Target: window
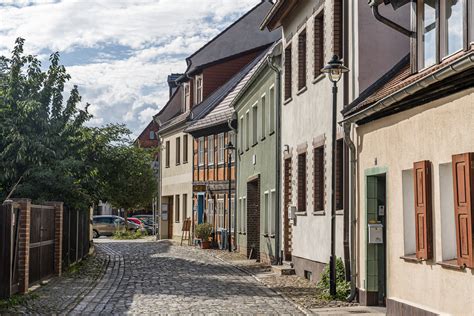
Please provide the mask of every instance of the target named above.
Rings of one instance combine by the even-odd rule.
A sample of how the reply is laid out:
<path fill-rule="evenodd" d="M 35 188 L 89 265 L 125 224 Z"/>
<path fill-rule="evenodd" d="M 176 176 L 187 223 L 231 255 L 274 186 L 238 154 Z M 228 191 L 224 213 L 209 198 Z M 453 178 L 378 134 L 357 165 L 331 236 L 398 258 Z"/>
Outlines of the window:
<path fill-rule="evenodd" d="M 304 29 L 298 36 L 298 90 L 300 90 L 306 87 L 306 29 Z"/>
<path fill-rule="evenodd" d="M 220 228 L 225 228 L 224 218 L 225 206 L 225 202 L 223 198 L 218 198 L 217 203 L 217 215 L 218 219 L 217 222 L 217 227 Z"/>
<path fill-rule="evenodd" d="M 457 255 L 456 236 L 456 232 L 454 204 L 453 181 L 452 163 L 439 164 L 439 177 L 440 187 L 439 191 L 440 195 L 441 223 L 441 246 L 442 260 L 445 261 L 456 259 Z"/>
<path fill-rule="evenodd" d="M 184 112 L 185 112 L 190 109 L 191 100 L 190 89 L 189 83 L 185 83 L 184 86 Z"/>
<path fill-rule="evenodd" d="M 336 202 L 336 210 L 343 210 L 343 191 L 344 181 L 343 172 L 344 174 L 343 167 L 343 158 L 344 154 L 343 151 L 344 147 L 344 143 L 343 139 L 336 140 L 336 166 L 335 171 L 336 175 L 336 184 L 335 186 L 336 190 L 336 194 L 335 198 Z"/>
<path fill-rule="evenodd" d="M 419 0 L 418 5 L 418 35 L 418 68 L 421 69 L 428 67 L 438 62 L 443 58 L 463 49 L 467 45 L 466 41 L 469 20 L 472 25 L 472 17 L 466 20 L 467 1 L 463 0 L 447 0 L 443 1 L 435 0 Z"/>
<path fill-rule="evenodd" d="M 415 213 L 414 190 L 413 169 L 402 170 L 402 180 L 403 202 L 403 217 L 404 239 L 404 256 L 416 255 L 416 243 L 415 238 L 416 234 L 415 229 Z"/>
<path fill-rule="evenodd" d="M 209 223 L 214 226 L 216 223 L 216 216 L 215 212 L 214 199 L 210 198 L 212 199 L 208 199 L 207 204 L 208 223 Z"/>
<path fill-rule="evenodd" d="M 180 222 L 180 197 L 181 196 L 177 195 L 175 197 L 175 222 Z"/>
<path fill-rule="evenodd" d="M 196 82 L 196 104 L 198 104 L 202 102 L 203 97 L 202 80 L 203 80 L 202 77 L 197 77 Z"/>
<path fill-rule="evenodd" d="M 150 140 L 154 140 L 155 138 L 155 132 L 154 131 L 150 131 L 149 134 L 149 138 Z"/>
<path fill-rule="evenodd" d="M 180 163 L 180 152 L 181 150 L 180 137 L 177 137 L 176 140 L 176 165 L 179 165 Z"/>
<path fill-rule="evenodd" d="M 463 49 L 464 43 L 464 1 L 462 0 L 445 0 L 445 6 L 444 10 L 445 18 L 443 19 L 445 22 L 445 37 L 447 53 L 446 55 L 450 55 L 458 51 Z"/>
<path fill-rule="evenodd" d="M 183 162 L 184 164 L 188 162 L 188 135 L 183 135 Z"/>
<path fill-rule="evenodd" d="M 236 136 L 235 132 L 232 131 L 228 133 L 228 138 L 229 136 L 230 140 L 235 147 L 236 143 Z M 231 157 L 231 162 L 235 162 L 235 152 L 232 152 Z"/>
<path fill-rule="evenodd" d="M 314 173 L 313 171 L 314 177 L 314 211 L 324 211 L 324 205 L 325 177 L 324 158 L 324 145 L 314 149 L 313 157 L 314 161 Z"/>
<path fill-rule="evenodd" d="M 247 231 L 247 199 L 245 196 L 243 199 L 243 232 L 246 233 Z"/>
<path fill-rule="evenodd" d="M 270 133 L 273 133 L 275 130 L 275 120 L 276 122 L 275 108 L 276 104 L 275 103 L 275 90 L 273 85 L 270 89 L 269 93 L 270 101 L 269 105 L 270 109 L 270 122 L 269 126 L 270 130 Z"/>
<path fill-rule="evenodd" d="M 314 26 L 314 77 L 318 77 L 321 73 L 321 70 L 324 66 L 324 11 L 315 17 Z"/>
<path fill-rule="evenodd" d="M 183 194 L 183 219 L 187 219 L 187 194 Z"/>
<path fill-rule="evenodd" d="M 344 58 L 343 53 L 343 4 L 343 0 L 335 0 L 334 3 L 334 20 L 333 18 L 334 24 L 333 38 L 334 48 L 334 54 L 341 58 L 341 59 Z"/>
<path fill-rule="evenodd" d="M 165 147 L 166 152 L 165 163 L 166 168 L 169 168 L 170 166 L 170 149 L 171 151 L 170 145 L 170 141 L 166 141 L 166 149 Z"/>
<path fill-rule="evenodd" d="M 267 190 L 265 193 L 264 191 L 264 226 L 263 233 L 266 238 L 269 234 L 269 193 Z"/>
<path fill-rule="evenodd" d="M 218 135 L 218 162 L 219 164 L 224 163 L 225 151 L 225 142 L 224 133 L 222 133 Z"/>
<path fill-rule="evenodd" d="M 303 153 L 298 155 L 298 166 L 297 189 L 297 206 L 298 212 L 306 212 L 306 153 Z"/>
<path fill-rule="evenodd" d="M 244 149 L 244 133 L 245 129 L 243 116 L 241 116 L 240 121 L 239 129 L 240 137 L 240 145 L 239 143 L 240 152 L 243 153 Z"/>
<path fill-rule="evenodd" d="M 204 165 L 204 137 L 200 137 L 198 143 L 198 165 L 200 166 Z"/>
<path fill-rule="evenodd" d="M 256 145 L 258 141 L 258 107 L 256 103 L 252 108 L 252 132 L 253 140 L 252 145 Z"/>
<path fill-rule="evenodd" d="M 271 190 L 270 199 L 270 203 L 269 222 L 269 233 L 272 238 L 275 234 L 275 215 L 277 214 L 276 211 L 276 202 L 277 204 L 276 197 L 276 192 L 273 188 L 273 190 Z"/>
<path fill-rule="evenodd" d="M 285 100 L 289 100 L 291 98 L 292 92 L 292 52 L 291 43 L 286 47 L 284 56 L 285 58 L 285 76 L 284 74 L 285 81 L 284 92 Z"/>
<path fill-rule="evenodd" d="M 266 132 L 266 98 L 264 94 L 261 98 L 261 138 L 262 140 L 265 138 Z"/>
<path fill-rule="evenodd" d="M 207 146 L 208 152 L 208 165 L 213 165 L 214 163 L 215 146 L 214 145 L 214 137 L 215 136 L 212 135 L 208 136 L 208 148 Z"/>
<path fill-rule="evenodd" d="M 246 113 L 246 120 L 245 125 L 246 123 L 245 130 L 245 147 L 247 151 L 249 148 L 250 138 L 249 140 L 250 130 L 250 115 L 248 110 Z"/>
<path fill-rule="evenodd" d="M 237 223 L 238 234 L 242 233 L 243 229 L 243 225 L 242 221 L 243 215 L 243 199 L 241 198 L 239 198 L 238 202 L 238 206 Z"/>

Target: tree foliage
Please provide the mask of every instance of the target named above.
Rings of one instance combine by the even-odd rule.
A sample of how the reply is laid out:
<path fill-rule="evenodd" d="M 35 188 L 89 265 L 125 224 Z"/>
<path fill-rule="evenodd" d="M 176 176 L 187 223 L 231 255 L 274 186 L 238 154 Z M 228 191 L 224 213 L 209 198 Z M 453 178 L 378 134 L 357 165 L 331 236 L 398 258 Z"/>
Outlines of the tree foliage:
<path fill-rule="evenodd" d="M 13 197 L 27 197 L 36 201 L 53 200 L 64 201 L 69 207 L 80 208 L 88 207 L 99 200 L 115 199 L 115 191 L 111 190 L 111 183 L 117 184 L 119 180 L 129 184 L 135 180 L 126 178 L 123 172 L 112 173 L 107 171 L 112 169 L 121 170 L 109 164 L 118 163 L 123 168 L 122 162 L 112 158 L 111 155 L 122 156 L 127 151 L 141 162 L 149 155 L 134 150 L 129 138 L 130 132 L 122 125 L 109 125 L 101 127 L 89 127 L 85 124 L 93 117 L 88 111 L 88 103 L 81 108 L 81 98 L 77 86 L 73 86 L 65 99 L 65 86 L 71 78 L 62 64 L 58 52 L 50 55 L 48 70 L 43 70 L 41 63 L 35 56 L 23 54 L 24 39 L 19 38 L 16 42 L 11 57 L 0 57 L 0 196 L 2 202 L 18 181 Z M 149 175 L 150 165 L 140 164 L 139 167 L 144 168 L 144 174 Z M 133 176 L 133 172 L 126 175 Z"/>

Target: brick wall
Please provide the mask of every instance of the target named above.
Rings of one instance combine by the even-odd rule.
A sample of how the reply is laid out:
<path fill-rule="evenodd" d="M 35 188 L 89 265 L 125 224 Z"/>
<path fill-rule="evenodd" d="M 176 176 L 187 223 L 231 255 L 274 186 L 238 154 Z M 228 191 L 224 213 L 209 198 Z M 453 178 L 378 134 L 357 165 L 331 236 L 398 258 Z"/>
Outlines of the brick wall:
<path fill-rule="evenodd" d="M 54 244 L 55 242 L 54 251 L 54 269 L 55 275 L 60 276 L 62 273 L 62 252 L 63 230 L 63 202 L 47 202 L 46 205 L 54 206 L 54 213 L 55 229 Z"/>
<path fill-rule="evenodd" d="M 284 188 L 284 205 L 283 203 L 284 216 L 283 221 L 284 225 L 283 230 L 284 228 L 284 246 L 285 260 L 291 260 L 292 244 L 291 246 L 292 240 L 292 228 L 290 223 L 290 219 L 288 217 L 289 207 L 291 203 L 292 189 L 291 179 L 292 175 L 292 161 L 290 157 L 284 161 L 284 180 L 283 184 Z"/>
<path fill-rule="evenodd" d="M 20 199 L 15 201 L 19 204 L 20 211 L 19 220 L 20 229 L 19 232 L 19 250 L 18 254 L 19 258 L 18 262 L 19 284 L 19 292 L 24 293 L 28 292 L 29 284 L 29 258 L 30 236 L 31 214 L 31 201 L 28 199 Z"/>

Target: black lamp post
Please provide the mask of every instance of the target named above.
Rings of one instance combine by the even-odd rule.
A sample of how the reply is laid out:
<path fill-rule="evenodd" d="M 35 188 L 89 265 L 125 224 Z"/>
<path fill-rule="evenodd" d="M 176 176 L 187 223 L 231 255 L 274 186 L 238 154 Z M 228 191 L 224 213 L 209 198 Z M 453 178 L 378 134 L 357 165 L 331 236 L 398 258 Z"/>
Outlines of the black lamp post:
<path fill-rule="evenodd" d="M 228 215 L 229 213 L 228 219 L 229 223 L 228 228 L 229 226 L 228 235 L 228 251 L 232 253 L 232 246 L 231 237 L 232 239 L 231 229 L 232 225 L 231 224 L 232 217 L 231 216 L 231 192 L 232 188 L 231 187 L 232 179 L 231 175 L 232 155 L 234 149 L 235 151 L 235 146 L 233 145 L 231 141 L 229 141 L 229 142 L 225 147 L 228 151 Z"/>
<path fill-rule="evenodd" d="M 332 169 L 331 192 L 331 246 L 330 269 L 330 293 L 334 298 L 336 295 L 336 265 L 335 244 L 336 216 L 335 193 L 335 187 L 336 177 L 335 172 L 336 142 L 337 98 L 338 89 L 337 84 L 343 74 L 350 70 L 346 67 L 345 67 L 337 55 L 334 55 L 330 62 L 320 71 L 328 75 L 329 80 L 333 83 L 333 87 L 332 91 L 333 95 L 332 124 Z"/>

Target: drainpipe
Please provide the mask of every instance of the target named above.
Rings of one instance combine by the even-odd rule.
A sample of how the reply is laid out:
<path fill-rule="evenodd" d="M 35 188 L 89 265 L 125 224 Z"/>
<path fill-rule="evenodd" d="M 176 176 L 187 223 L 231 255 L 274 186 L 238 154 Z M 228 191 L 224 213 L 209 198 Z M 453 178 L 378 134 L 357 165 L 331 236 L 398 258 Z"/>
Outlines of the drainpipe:
<path fill-rule="evenodd" d="M 276 136 L 277 140 L 276 151 L 276 200 L 279 203 L 276 203 L 277 209 L 276 208 L 275 227 L 275 257 L 277 265 L 283 265 L 283 256 L 280 255 L 280 238 L 280 231 L 281 209 L 280 196 L 281 198 L 281 132 L 280 134 L 281 126 L 281 95 L 280 88 L 281 74 L 281 70 L 279 66 L 275 63 L 275 49 L 271 55 L 267 57 L 267 63 L 270 68 L 276 73 L 276 77 L 275 90 L 276 91 L 275 104 L 276 109 L 275 113 L 276 117 Z"/>
<path fill-rule="evenodd" d="M 351 276 L 350 280 L 351 290 L 350 294 L 347 299 L 349 302 L 353 301 L 356 296 L 357 292 L 356 285 L 356 250 L 356 234 L 357 224 L 355 208 L 356 200 L 356 192 L 355 188 L 356 184 L 356 149 L 350 135 L 351 129 L 351 123 L 343 123 L 344 133 L 344 139 L 349 148 L 350 164 L 349 168 L 350 186 L 350 255 L 350 270 Z"/>
<path fill-rule="evenodd" d="M 232 118 L 228 120 L 228 126 L 235 136 L 234 151 L 235 158 L 234 159 L 234 216 L 233 220 L 234 232 L 234 249 L 232 250 L 236 251 L 237 249 L 237 242 L 238 238 L 237 233 L 237 206 L 238 208 L 237 201 L 238 201 L 237 194 L 237 178 L 238 180 L 237 173 L 238 169 L 237 168 L 237 159 L 240 159 L 240 157 L 237 150 L 238 146 L 237 147 L 238 137 L 238 130 L 232 126 L 232 122 Z M 229 231 L 229 239 L 230 237 L 231 231 Z M 230 173 L 229 176 L 230 178 Z M 230 202 L 230 197 L 229 200 Z"/>
<path fill-rule="evenodd" d="M 409 37 L 410 37 L 414 36 L 415 32 L 411 31 L 400 25 L 392 21 L 381 15 L 378 9 L 379 4 L 374 4 L 372 7 L 372 11 L 375 18 L 379 21 L 391 28 Z"/>

